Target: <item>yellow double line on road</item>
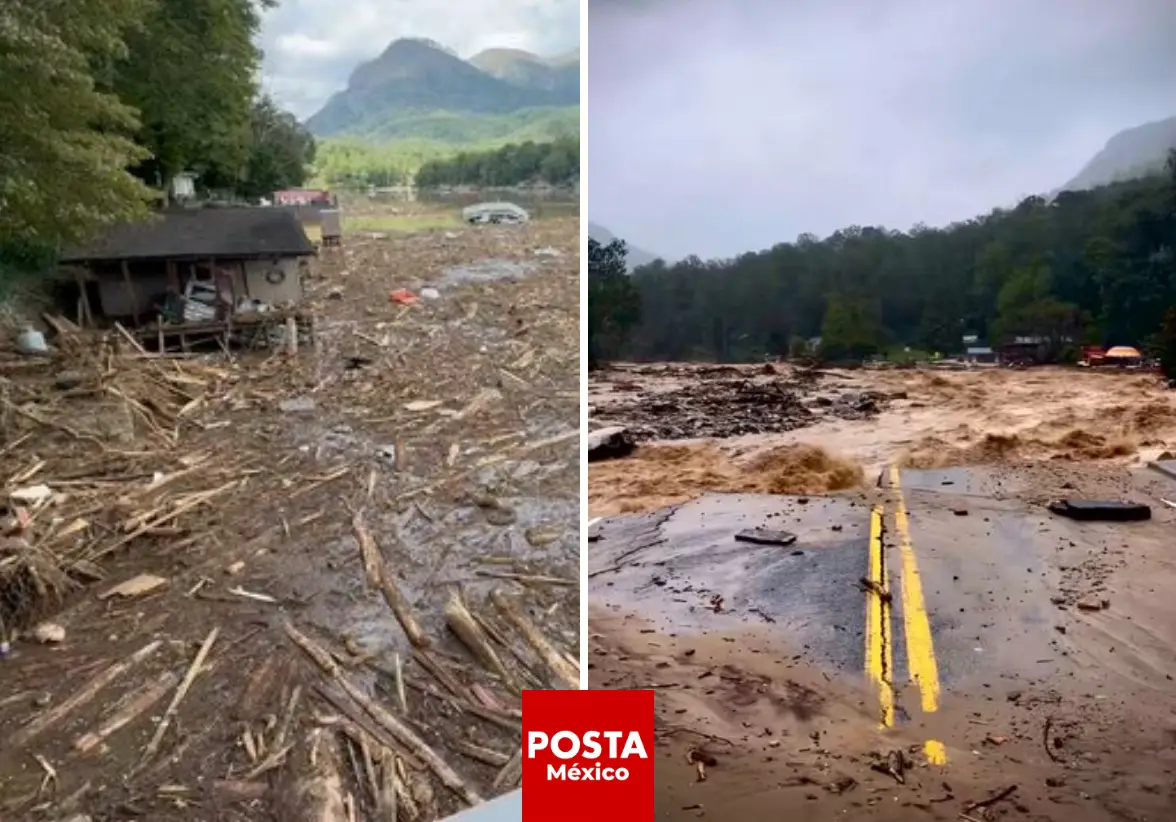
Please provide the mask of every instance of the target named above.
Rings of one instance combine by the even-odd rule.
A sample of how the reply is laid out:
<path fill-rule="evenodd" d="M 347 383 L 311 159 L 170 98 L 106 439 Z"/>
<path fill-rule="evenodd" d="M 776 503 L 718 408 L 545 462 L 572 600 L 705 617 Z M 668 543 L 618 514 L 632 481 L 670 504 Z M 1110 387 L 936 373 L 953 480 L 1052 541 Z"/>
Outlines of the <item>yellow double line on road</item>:
<path fill-rule="evenodd" d="M 895 499 L 894 524 L 898 538 L 901 566 L 902 612 L 908 669 L 919 690 L 922 712 L 926 714 L 937 712 L 940 690 L 938 667 L 918 566 L 911 539 L 909 521 L 897 466 L 890 466 L 890 483 Z M 881 721 L 884 727 L 893 727 L 895 707 L 893 679 L 891 609 L 889 578 L 883 541 L 884 507 L 876 504 L 871 512 L 869 543 L 868 576 L 872 589 L 867 595 L 865 667 L 867 677 L 878 689 Z M 946 752 L 941 741 L 927 740 L 924 751 L 932 764 L 945 764 Z"/>

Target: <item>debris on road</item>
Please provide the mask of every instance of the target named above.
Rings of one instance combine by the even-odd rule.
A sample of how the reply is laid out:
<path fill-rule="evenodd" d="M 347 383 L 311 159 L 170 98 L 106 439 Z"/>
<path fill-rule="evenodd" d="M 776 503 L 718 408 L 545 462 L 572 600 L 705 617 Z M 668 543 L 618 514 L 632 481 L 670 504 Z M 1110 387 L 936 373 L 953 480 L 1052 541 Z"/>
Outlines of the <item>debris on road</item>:
<path fill-rule="evenodd" d="M 1151 507 L 1144 504 L 1118 501 L 1076 500 L 1059 500 L 1050 503 L 1047 507 L 1052 513 L 1081 521 L 1104 521 L 1123 522 L 1147 520 L 1151 518 Z"/>
<path fill-rule="evenodd" d="M 797 535 L 789 532 L 758 527 L 739 531 L 733 536 L 736 541 L 769 546 L 786 546 L 791 545 L 797 541 Z"/>
<path fill-rule="evenodd" d="M 908 766 L 906 757 L 902 749 L 892 749 L 884 757 L 879 754 L 875 754 L 875 759 L 870 765 L 871 769 L 890 776 L 899 784 L 905 784 L 906 780 L 905 776 Z"/>
<path fill-rule="evenodd" d="M 1007 787 L 984 799 L 965 803 L 963 813 L 967 814 L 978 809 L 989 807 L 1010 798 L 1017 790 L 1018 786 L 1014 784 Z"/>
<path fill-rule="evenodd" d="M 888 603 L 892 602 L 893 597 L 891 593 L 882 586 L 878 581 L 862 577 L 859 581 L 858 585 L 860 590 L 873 594 L 878 597 L 881 601 Z"/>

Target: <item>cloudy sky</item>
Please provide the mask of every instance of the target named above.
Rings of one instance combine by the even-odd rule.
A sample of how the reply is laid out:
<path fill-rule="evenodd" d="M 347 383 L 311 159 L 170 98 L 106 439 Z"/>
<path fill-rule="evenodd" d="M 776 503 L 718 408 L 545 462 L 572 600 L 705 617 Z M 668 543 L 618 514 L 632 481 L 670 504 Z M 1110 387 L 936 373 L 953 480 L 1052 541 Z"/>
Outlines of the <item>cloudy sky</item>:
<path fill-rule="evenodd" d="M 284 106 L 304 118 L 314 113 L 334 91 L 341 89 L 357 63 L 378 56 L 391 41 L 403 37 L 425 37 L 442 43 L 465 57 L 489 47 L 521 48 L 546 56 L 568 52 L 579 45 L 579 0 L 446 0 L 349 0 L 341 6 L 321 0 L 281 0 L 278 8 L 267 13 L 261 41 L 265 53 L 263 84 Z"/>
<path fill-rule="evenodd" d="M 845 225 L 882 224 L 903 230 L 920 221 L 936 226 L 1063 185 L 1120 129 L 1176 115 L 1176 2 L 1165 0 L 888 0 L 869 2 L 853 0 L 590 0 L 588 20 L 588 209 L 590 217 L 636 245 L 665 256 L 726 256 L 794 239 L 801 231 L 825 235 Z"/>

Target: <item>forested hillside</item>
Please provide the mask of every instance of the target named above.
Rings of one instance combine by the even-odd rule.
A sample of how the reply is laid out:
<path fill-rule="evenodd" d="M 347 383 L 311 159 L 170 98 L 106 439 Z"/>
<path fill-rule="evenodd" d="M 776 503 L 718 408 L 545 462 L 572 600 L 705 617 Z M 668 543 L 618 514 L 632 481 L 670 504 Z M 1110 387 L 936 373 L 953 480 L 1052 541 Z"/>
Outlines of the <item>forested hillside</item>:
<path fill-rule="evenodd" d="M 507 187 L 538 183 L 560 186 L 573 184 L 579 177 L 579 141 L 575 139 L 563 139 L 545 143 L 528 142 L 480 152 L 463 152 L 452 158 L 433 160 L 424 164 L 416 174 L 415 183 L 422 188 L 451 186 Z"/>
<path fill-rule="evenodd" d="M 639 323 L 624 288 L 612 287 L 592 310 L 595 335 L 614 312 L 606 294 L 619 294 L 617 311 L 633 326 L 612 345 L 611 355 L 641 359 L 741 361 L 800 348 L 803 340 L 821 336 L 823 353 L 831 357 L 866 357 L 895 344 L 942 352 L 959 351 L 963 335 L 975 334 L 992 345 L 1021 334 L 1049 338 L 1051 355 L 1063 359 L 1077 343 L 1145 344 L 1159 331 L 1166 308 L 1176 305 L 1176 156 L 1173 152 L 1163 174 L 1087 191 L 1062 193 L 1053 200 L 1032 196 L 1014 207 L 941 228 L 918 227 L 905 232 L 876 227 L 849 227 L 823 239 L 809 235 L 731 260 L 705 262 L 693 257 L 671 266 L 658 263 L 637 269 L 630 279 L 641 305 Z"/>
<path fill-rule="evenodd" d="M 257 80 L 260 52 L 255 44 L 264 0 L 8 0 L 0 17 L 0 247 L 0 261 L 24 266 L 51 258 L 59 244 L 84 238 L 105 222 L 143 216 L 156 188 L 182 170 L 198 174 L 198 186 L 254 197 L 302 181 L 314 151 L 314 141 L 297 121 L 260 93 Z"/>

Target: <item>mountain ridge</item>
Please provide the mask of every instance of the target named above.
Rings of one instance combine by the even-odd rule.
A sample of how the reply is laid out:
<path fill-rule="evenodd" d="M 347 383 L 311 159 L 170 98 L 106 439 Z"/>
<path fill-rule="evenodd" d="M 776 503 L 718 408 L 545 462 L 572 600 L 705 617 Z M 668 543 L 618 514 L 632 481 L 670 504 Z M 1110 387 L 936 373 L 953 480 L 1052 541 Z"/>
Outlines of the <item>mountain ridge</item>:
<path fill-rule="evenodd" d="M 547 59 L 518 49 L 487 49 L 466 60 L 436 41 L 417 38 L 404 38 L 392 41 L 379 56 L 355 66 L 345 88 L 332 95 L 321 109 L 306 120 L 306 126 L 317 138 L 381 132 L 381 123 L 398 122 L 397 137 L 414 137 L 410 122 L 414 117 L 435 117 L 440 114 L 474 117 L 499 116 L 527 110 L 564 109 L 579 105 L 579 51 Z"/>
<path fill-rule="evenodd" d="M 668 263 L 672 262 L 663 256 L 654 254 L 631 244 L 625 239 L 627 254 L 626 258 L 627 268 L 630 273 L 637 268 L 650 264 L 660 259 Z M 608 229 L 596 223 L 589 221 L 588 226 L 588 234 L 589 238 L 601 244 L 606 245 L 616 239 L 624 239 L 614 234 Z"/>
<path fill-rule="evenodd" d="M 1176 116 L 1124 129 L 1113 135 L 1099 152 L 1092 157 L 1074 178 L 1058 189 L 1058 191 L 1078 191 L 1138 178 L 1162 169 L 1170 150 L 1176 149 Z"/>

